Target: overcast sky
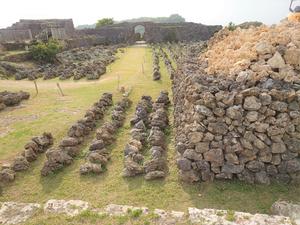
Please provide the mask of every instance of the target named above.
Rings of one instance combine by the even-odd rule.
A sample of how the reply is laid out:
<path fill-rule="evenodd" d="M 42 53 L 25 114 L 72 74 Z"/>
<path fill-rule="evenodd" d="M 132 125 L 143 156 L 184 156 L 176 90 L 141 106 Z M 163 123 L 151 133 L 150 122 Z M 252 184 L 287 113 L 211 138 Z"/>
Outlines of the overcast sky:
<path fill-rule="evenodd" d="M 22 18 L 27 19 L 68 18 L 72 18 L 75 25 L 86 24 L 93 24 L 97 19 L 105 17 L 112 17 L 116 20 L 121 20 L 145 16 L 153 17 L 162 16 L 168 16 L 171 14 L 177 13 L 185 17 L 187 21 L 203 23 L 204 24 L 220 24 L 225 25 L 232 21 L 235 23 L 239 23 L 247 21 L 261 21 L 267 24 L 271 24 L 276 23 L 287 16 L 289 4 L 290 0 L 0 0 L 0 28 L 6 27 Z"/>

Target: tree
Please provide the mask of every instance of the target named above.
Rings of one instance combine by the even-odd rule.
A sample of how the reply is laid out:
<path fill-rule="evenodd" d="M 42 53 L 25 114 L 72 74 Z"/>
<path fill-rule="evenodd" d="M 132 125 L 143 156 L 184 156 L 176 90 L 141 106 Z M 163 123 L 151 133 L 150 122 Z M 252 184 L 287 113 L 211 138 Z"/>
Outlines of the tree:
<path fill-rule="evenodd" d="M 228 26 L 227 26 L 230 31 L 234 31 L 237 27 L 233 22 L 229 22 Z"/>
<path fill-rule="evenodd" d="M 96 28 L 99 28 L 103 26 L 110 25 L 114 24 L 114 22 L 113 18 L 105 18 L 98 20 L 96 24 Z"/>
<path fill-rule="evenodd" d="M 40 62 L 48 62 L 52 63 L 54 62 L 56 58 L 56 54 L 60 52 L 61 51 L 63 47 L 61 43 L 58 41 L 53 39 L 49 39 L 48 42 L 38 42 L 33 44 L 29 49 L 30 54 L 33 59 Z"/>

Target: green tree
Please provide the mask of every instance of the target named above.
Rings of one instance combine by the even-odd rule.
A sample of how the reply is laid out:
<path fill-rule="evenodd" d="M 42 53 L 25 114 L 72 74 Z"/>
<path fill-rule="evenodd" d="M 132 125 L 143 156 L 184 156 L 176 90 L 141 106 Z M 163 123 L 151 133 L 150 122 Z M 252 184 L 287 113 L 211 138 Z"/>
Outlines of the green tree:
<path fill-rule="evenodd" d="M 52 39 L 50 39 L 46 42 L 37 42 L 30 46 L 29 51 L 32 58 L 37 61 L 42 62 L 54 62 L 56 57 L 56 54 L 60 52 L 61 51 L 63 47 L 61 43 L 59 41 Z"/>
<path fill-rule="evenodd" d="M 114 24 L 114 22 L 113 18 L 105 18 L 98 20 L 96 24 L 96 28 L 99 28 L 103 26 L 110 25 Z"/>

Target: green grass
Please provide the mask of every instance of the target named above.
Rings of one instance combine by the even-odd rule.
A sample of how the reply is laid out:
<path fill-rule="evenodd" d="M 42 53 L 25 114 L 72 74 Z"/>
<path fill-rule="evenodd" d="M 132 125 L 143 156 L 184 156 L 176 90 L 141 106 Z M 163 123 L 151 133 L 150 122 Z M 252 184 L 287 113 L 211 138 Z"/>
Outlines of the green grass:
<path fill-rule="evenodd" d="M 170 91 L 171 83 L 165 67 L 161 61 L 162 81 L 152 81 L 152 56 L 150 48 L 136 47 L 126 48 L 125 54 L 120 54 L 120 59 L 110 66 L 109 72 L 98 81 L 59 81 L 64 91 L 67 96 L 63 97 L 59 96 L 56 86 L 57 79 L 46 81 L 37 81 L 41 91 L 38 96 L 34 96 L 34 84 L 29 81 L 0 81 L 0 89 L 18 90 L 22 89 L 31 92 L 32 96 L 30 100 L 23 103 L 24 107 L 19 108 L 9 111 L 0 112 L 0 118 L 6 117 L 15 118 L 7 127 L 0 125 L 0 129 L 6 128 L 10 130 L 8 134 L 0 139 L 0 161 L 4 162 L 12 157 L 22 150 L 23 145 L 34 135 L 38 135 L 45 131 L 51 131 L 54 135 L 56 145 L 66 134 L 68 129 L 77 119 L 81 118 L 90 105 L 98 99 L 103 92 L 108 91 L 114 92 L 114 99 L 115 103 L 121 96 L 117 93 L 118 75 L 120 79 L 120 86 L 133 87 L 130 97 L 133 102 L 132 106 L 128 111 L 125 126 L 119 130 L 116 142 L 110 147 L 112 151 L 112 158 L 107 167 L 107 171 L 99 176 L 79 176 L 79 166 L 84 162 L 84 153 L 93 137 L 93 134 L 82 148 L 82 155 L 75 160 L 73 164 L 53 176 L 41 177 L 40 172 L 46 156 L 42 156 L 32 164 L 30 169 L 23 173 L 18 173 L 16 181 L 3 189 L 0 201 L 34 202 L 43 203 L 50 199 L 78 199 L 90 202 L 92 206 L 101 208 L 111 203 L 138 206 L 145 206 L 151 209 L 157 208 L 184 211 L 189 207 L 226 209 L 240 211 L 267 213 L 274 202 L 278 199 L 300 201 L 300 186 L 274 184 L 270 186 L 254 185 L 245 184 L 237 181 L 217 181 L 210 183 L 184 184 L 179 179 L 176 164 L 176 154 L 174 146 L 174 130 L 170 129 L 170 134 L 168 138 L 168 163 L 169 173 L 165 180 L 145 181 L 144 177 L 126 178 L 121 177 L 123 166 L 123 149 L 130 136 L 130 127 L 129 122 L 135 111 L 135 105 L 140 99 L 142 95 L 150 95 L 155 99 L 161 90 L 166 89 Z M 143 220 L 130 217 L 109 219 L 91 215 L 95 221 L 108 221 L 100 224 L 140 224 L 147 223 L 148 219 Z M 81 224 L 62 216 L 51 217 L 46 219 L 45 215 L 39 215 L 34 224 L 61 224 L 65 222 L 72 224 Z M 83 218 L 81 223 L 94 224 L 89 219 Z M 142 74 L 142 62 L 144 66 L 145 74 Z M 173 124 L 171 115 L 171 128 Z"/>

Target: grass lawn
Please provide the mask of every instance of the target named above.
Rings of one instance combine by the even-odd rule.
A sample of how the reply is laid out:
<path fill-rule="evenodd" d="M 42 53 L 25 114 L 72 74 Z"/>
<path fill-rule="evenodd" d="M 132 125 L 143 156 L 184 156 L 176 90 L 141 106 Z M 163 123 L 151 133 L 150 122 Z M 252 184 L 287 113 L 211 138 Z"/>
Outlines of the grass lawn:
<path fill-rule="evenodd" d="M 4 188 L 0 197 L 0 201 L 36 202 L 43 203 L 50 199 L 78 199 L 90 202 L 94 207 L 103 207 L 110 203 L 149 207 L 150 209 L 159 208 L 185 211 L 188 207 L 228 209 L 242 211 L 267 213 L 272 203 L 280 198 L 300 202 L 300 186 L 274 184 L 270 186 L 252 185 L 244 184 L 237 181 L 228 182 L 200 183 L 192 185 L 181 183 L 178 179 L 178 173 L 175 160 L 176 156 L 172 131 L 169 136 L 168 155 L 169 174 L 165 180 L 153 181 L 145 181 L 143 177 L 125 178 L 121 176 L 123 168 L 123 149 L 129 138 L 130 127 L 129 122 L 134 113 L 136 104 L 140 99 L 142 95 L 150 95 L 155 99 L 161 90 L 171 90 L 171 82 L 161 59 L 162 81 L 152 81 L 152 56 L 150 48 L 140 47 L 131 47 L 126 49 L 124 53 L 120 53 L 118 60 L 109 67 L 108 73 L 101 77 L 100 81 L 59 81 L 66 95 L 64 98 L 60 96 L 56 87 L 58 80 L 38 81 L 40 92 L 36 97 L 33 83 L 29 81 L 0 81 L 0 89 L 17 90 L 23 90 L 31 92 L 32 98 L 21 104 L 24 106 L 0 112 L 0 134 L 4 134 L 0 139 L 0 161 L 5 162 L 21 151 L 23 146 L 32 136 L 41 134 L 45 130 L 53 133 L 56 145 L 66 134 L 68 129 L 77 119 L 81 118 L 90 105 L 98 99 L 103 92 L 108 91 L 113 92 L 115 103 L 121 96 L 117 93 L 118 77 L 120 81 L 120 86 L 132 87 L 131 99 L 134 103 L 128 112 L 125 126 L 118 131 L 116 143 L 112 146 L 112 158 L 105 173 L 98 176 L 87 176 L 83 177 L 79 175 L 79 167 L 84 161 L 84 155 L 92 137 L 88 140 L 82 150 L 81 156 L 77 158 L 71 166 L 50 177 L 40 177 L 40 171 L 45 160 L 44 155 L 33 163 L 28 171 L 18 174 L 15 182 Z M 73 222 L 63 217 L 56 217 L 43 222 L 47 224 L 62 224 L 62 221 Z M 41 224 L 45 217 L 41 215 L 38 219 L 31 222 L 35 224 Z M 106 218 L 95 218 L 98 222 Z M 142 63 L 144 68 L 144 75 L 142 71 Z"/>

